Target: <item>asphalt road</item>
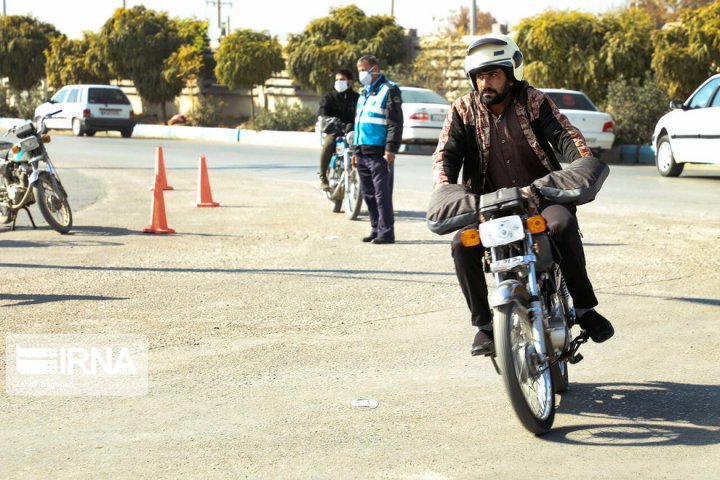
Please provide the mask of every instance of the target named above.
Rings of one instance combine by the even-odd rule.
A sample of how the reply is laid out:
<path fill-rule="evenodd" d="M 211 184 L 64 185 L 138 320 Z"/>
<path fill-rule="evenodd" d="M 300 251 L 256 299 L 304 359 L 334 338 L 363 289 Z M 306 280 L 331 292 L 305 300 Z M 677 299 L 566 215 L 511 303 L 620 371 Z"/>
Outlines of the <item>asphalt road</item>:
<path fill-rule="evenodd" d="M 88 333 L 145 335 L 149 345 L 149 392 L 139 397 L 29 397 L 0 394 L 0 478 L 309 478 L 448 479 L 570 476 L 585 479 L 714 479 L 720 469 L 720 381 L 715 334 L 720 304 L 719 216 L 717 209 L 718 168 L 690 168 L 678 179 L 663 179 L 647 166 L 615 166 L 598 200 L 579 209 L 590 274 L 604 314 L 613 320 L 617 335 L 605 344 L 583 346 L 584 361 L 570 368 L 570 389 L 560 397 L 553 431 L 540 438 L 528 434 L 514 417 L 500 380 L 487 360 L 469 357 L 473 332 L 453 270 L 447 238 L 428 233 L 423 218 L 429 194 L 429 156 L 399 156 L 395 194 L 397 244 L 382 247 L 359 242 L 369 229 L 366 216 L 355 222 L 330 212 L 329 203 L 312 187 L 318 151 L 186 142 L 163 142 L 169 182 L 176 189 L 164 194 L 169 225 L 179 233 L 169 236 L 142 235 L 138 232 L 148 224 L 155 141 L 101 137 L 80 139 L 57 134 L 49 148 L 69 193 L 76 221 L 72 235 L 61 236 L 43 226 L 32 231 L 23 216 L 16 231 L 0 228 L 0 334 Z M 200 210 L 191 205 L 195 195 L 197 157 L 207 155 L 214 198 L 222 207 Z M 376 409 L 353 408 L 356 399 L 377 400 Z M 11 355 L 0 341 L 0 356 Z"/>

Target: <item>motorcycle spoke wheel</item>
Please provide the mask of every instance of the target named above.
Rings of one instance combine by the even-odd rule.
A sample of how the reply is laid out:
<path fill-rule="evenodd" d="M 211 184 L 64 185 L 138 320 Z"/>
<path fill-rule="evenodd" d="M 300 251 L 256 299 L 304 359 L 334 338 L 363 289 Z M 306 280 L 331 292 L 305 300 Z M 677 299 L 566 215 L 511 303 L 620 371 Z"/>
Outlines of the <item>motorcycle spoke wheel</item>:
<path fill-rule="evenodd" d="M 57 231 L 63 234 L 69 232 L 72 225 L 72 213 L 68 202 L 64 194 L 56 188 L 51 178 L 47 175 L 42 175 L 38 180 L 36 187 L 36 196 L 39 208 L 43 216 L 49 225 Z"/>
<path fill-rule="evenodd" d="M 495 322 L 495 340 L 497 355 L 500 362 L 504 383 L 514 409 L 519 419 L 526 429 L 535 434 L 541 434 L 549 431 L 554 420 L 555 408 L 551 370 L 540 360 L 543 356 L 536 351 L 529 322 L 520 315 L 514 303 L 500 307 Z"/>

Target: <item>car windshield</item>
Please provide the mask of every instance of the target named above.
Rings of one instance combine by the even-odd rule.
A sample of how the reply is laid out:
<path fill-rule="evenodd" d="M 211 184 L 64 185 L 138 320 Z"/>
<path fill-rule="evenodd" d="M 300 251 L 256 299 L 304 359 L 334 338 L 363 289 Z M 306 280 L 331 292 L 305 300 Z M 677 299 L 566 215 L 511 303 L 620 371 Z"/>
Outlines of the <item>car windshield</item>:
<path fill-rule="evenodd" d="M 94 104 L 129 104 L 129 100 L 121 90 L 108 88 L 90 88 L 88 94 L 89 103 Z"/>
<path fill-rule="evenodd" d="M 564 92 L 546 92 L 550 97 L 559 109 L 581 110 L 590 111 L 597 111 L 597 109 L 587 97 L 583 94 Z"/>
<path fill-rule="evenodd" d="M 435 92 L 428 90 L 401 90 L 402 99 L 404 103 L 418 103 L 441 104 L 446 105 L 450 103 L 443 97 Z"/>

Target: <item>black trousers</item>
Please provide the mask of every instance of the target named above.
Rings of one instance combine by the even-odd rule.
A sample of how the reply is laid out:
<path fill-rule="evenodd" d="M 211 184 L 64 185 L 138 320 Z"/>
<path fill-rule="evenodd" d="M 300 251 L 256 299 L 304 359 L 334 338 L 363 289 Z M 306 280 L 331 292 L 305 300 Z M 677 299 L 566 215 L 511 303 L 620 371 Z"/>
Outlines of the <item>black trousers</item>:
<path fill-rule="evenodd" d="M 388 164 L 383 154 L 367 155 L 357 154 L 357 170 L 361 184 L 361 191 L 368 210 L 371 229 L 371 235 L 375 235 L 379 238 L 394 239 L 394 214 L 392 197 L 393 193 L 394 173 L 394 162 Z"/>
<path fill-rule="evenodd" d="M 332 134 L 333 135 L 325 135 L 321 153 L 320 162 L 320 170 L 319 174 L 321 177 L 325 177 L 333 154 L 334 154 L 336 146 L 336 135 Z"/>
<path fill-rule="evenodd" d="M 540 213 L 545 219 L 551 236 L 554 240 L 562 257 L 560 267 L 576 308 L 592 308 L 598 304 L 592 285 L 587 274 L 585 257 L 576 216 L 566 206 L 547 202 L 540 205 Z M 481 245 L 474 247 L 463 247 L 458 231 L 452 242 L 452 254 L 459 283 L 471 312 L 471 320 L 473 325 L 489 331 L 492 327 L 492 316 L 488 300 L 488 291 L 483 266 L 483 257 L 484 249 Z M 466 228 L 477 228 L 477 224 Z"/>

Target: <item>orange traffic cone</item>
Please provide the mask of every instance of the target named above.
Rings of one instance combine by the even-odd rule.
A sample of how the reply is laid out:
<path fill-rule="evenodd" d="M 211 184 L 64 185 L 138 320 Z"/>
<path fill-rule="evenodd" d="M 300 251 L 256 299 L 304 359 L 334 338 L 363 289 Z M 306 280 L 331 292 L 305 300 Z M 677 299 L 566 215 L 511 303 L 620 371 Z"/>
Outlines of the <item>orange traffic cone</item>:
<path fill-rule="evenodd" d="M 205 156 L 201 156 L 199 163 L 198 189 L 196 207 L 215 207 L 219 206 L 219 203 L 213 201 L 209 180 Z"/>
<path fill-rule="evenodd" d="M 161 190 L 173 190 L 174 188 L 168 185 L 165 168 L 164 159 L 164 155 L 162 146 L 158 146 L 156 152 L 156 156 L 155 175 L 160 177 L 160 184 Z M 156 185 L 150 188 L 151 190 L 158 187 Z"/>
<path fill-rule="evenodd" d="M 165 209 L 163 189 L 161 187 L 161 183 L 160 175 L 155 175 L 155 187 L 153 190 L 153 199 L 151 209 L 151 225 L 143 230 L 144 233 L 155 233 L 160 234 L 175 233 L 175 230 L 168 227 L 167 222 Z"/>

